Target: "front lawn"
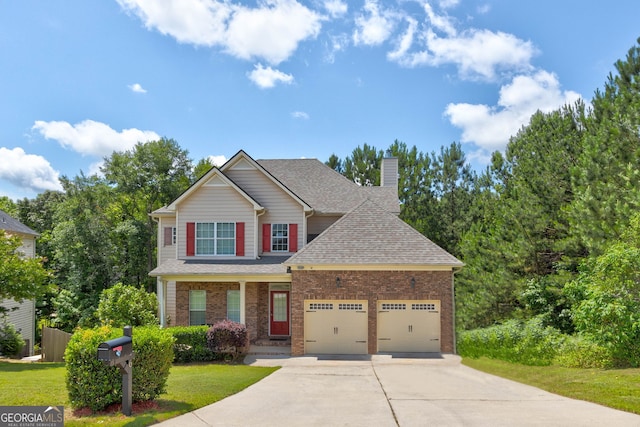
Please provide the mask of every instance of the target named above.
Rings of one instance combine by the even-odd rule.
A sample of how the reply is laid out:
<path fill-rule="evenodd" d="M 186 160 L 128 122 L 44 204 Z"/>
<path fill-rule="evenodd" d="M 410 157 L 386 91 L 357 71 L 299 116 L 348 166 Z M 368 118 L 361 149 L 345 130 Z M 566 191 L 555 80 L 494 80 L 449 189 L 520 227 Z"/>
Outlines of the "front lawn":
<path fill-rule="evenodd" d="M 202 364 L 184 365 L 176 365 L 172 367 L 168 378 L 167 393 L 157 400 L 157 408 L 140 413 L 134 413 L 132 417 L 126 417 L 120 413 L 108 415 L 95 415 L 84 417 L 73 417 L 69 404 L 65 383 L 65 366 L 60 363 L 22 363 L 0 362 L 0 401 L 2 405 L 13 406 L 17 405 L 54 406 L 61 405 L 65 406 L 65 426 L 92 425 L 99 423 L 106 426 L 141 426 L 150 425 L 208 405 L 236 393 L 267 376 L 279 368 L 252 367 L 241 365 Z"/>
<path fill-rule="evenodd" d="M 526 384 L 563 396 L 588 401 L 624 411 L 640 414 L 640 369 L 588 369 L 566 368 L 555 366 L 527 366 L 486 358 L 472 359 L 464 357 L 462 364 L 478 370 Z"/>

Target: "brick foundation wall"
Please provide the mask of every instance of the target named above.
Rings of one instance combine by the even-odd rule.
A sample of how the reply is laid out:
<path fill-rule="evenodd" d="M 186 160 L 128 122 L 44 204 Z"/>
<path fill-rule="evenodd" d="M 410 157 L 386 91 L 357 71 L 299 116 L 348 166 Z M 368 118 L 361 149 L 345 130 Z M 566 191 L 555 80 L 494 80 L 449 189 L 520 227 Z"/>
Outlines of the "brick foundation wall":
<path fill-rule="evenodd" d="M 452 271 L 338 271 L 294 270 L 292 274 L 291 311 L 292 334 L 291 339 L 291 354 L 296 357 L 304 354 L 304 299 L 368 300 L 368 354 L 377 354 L 377 301 L 398 299 L 417 300 L 441 300 L 441 352 L 446 353 L 453 353 L 455 348 L 454 343 L 452 277 Z M 341 287 L 336 288 L 336 277 L 340 277 Z M 415 288 L 411 287 L 411 278 L 415 278 Z"/>

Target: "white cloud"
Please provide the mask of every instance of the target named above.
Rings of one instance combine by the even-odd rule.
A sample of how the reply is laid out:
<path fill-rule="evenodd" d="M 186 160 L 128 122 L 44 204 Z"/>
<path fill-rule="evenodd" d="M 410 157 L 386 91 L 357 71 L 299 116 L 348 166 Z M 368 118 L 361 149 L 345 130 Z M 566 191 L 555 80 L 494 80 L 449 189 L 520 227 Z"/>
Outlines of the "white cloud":
<path fill-rule="evenodd" d="M 55 140 L 65 148 L 69 148 L 83 155 L 88 155 L 102 157 L 110 155 L 114 151 L 124 151 L 132 148 L 137 143 L 160 139 L 159 135 L 152 131 L 143 131 L 135 128 L 123 130 L 119 132 L 105 124 L 91 120 L 86 120 L 74 125 L 61 121 L 36 121 L 32 129 L 37 131 L 47 139 Z"/>
<path fill-rule="evenodd" d="M 297 119 L 308 120 L 310 117 L 308 113 L 300 111 L 294 111 L 296 112 L 292 112 L 291 115 L 292 117 Z"/>
<path fill-rule="evenodd" d="M 399 42 L 396 50 L 389 53 L 387 57 L 403 66 L 414 67 L 422 65 L 435 66 L 450 64 L 457 66 L 462 78 L 492 81 L 498 79 L 501 72 L 506 70 L 527 71 L 532 69 L 530 62 L 537 51 L 531 42 L 522 40 L 510 34 L 485 30 L 470 29 L 459 35 L 444 37 L 440 37 L 431 30 L 427 30 L 426 34 L 416 37 L 417 24 L 414 20 L 408 19 L 409 25 Z M 411 51 L 416 39 L 423 44 L 423 50 Z"/>
<path fill-rule="evenodd" d="M 366 0 L 363 8 L 365 12 L 355 18 L 356 29 L 353 34 L 353 40 L 355 45 L 367 45 L 372 46 L 379 45 L 386 41 L 392 34 L 398 19 L 398 14 L 390 10 L 381 10 L 376 0 Z"/>
<path fill-rule="evenodd" d="M 46 190 L 54 190 L 61 191 L 62 187 L 59 181 L 59 172 L 54 170 L 48 161 L 42 156 L 30 154 L 26 154 L 22 148 L 18 147 L 11 149 L 0 147 L 0 179 L 5 180 L 18 187 L 39 192 Z"/>
<path fill-rule="evenodd" d="M 290 57 L 297 48 L 299 43 L 309 38 L 315 38 L 320 32 L 322 19 L 320 15 L 294 0 L 260 0 L 254 9 L 227 1 L 209 0 L 168 0 L 161 2 L 150 0 L 117 0 L 122 8 L 140 18 L 148 29 L 155 29 L 161 33 L 173 37 L 179 42 L 200 46 L 219 47 L 231 55 L 248 60 L 259 58 L 276 65 Z"/>
<path fill-rule="evenodd" d="M 324 56 L 324 61 L 328 63 L 334 63 L 335 59 L 336 53 L 346 50 L 350 43 L 350 37 L 344 33 L 339 35 L 331 36 L 329 38 L 329 42 L 326 46 L 326 52 Z"/>
<path fill-rule="evenodd" d="M 348 4 L 340 0 L 326 0 L 324 3 L 324 7 L 332 18 L 340 17 L 346 14 L 348 10 Z"/>
<path fill-rule="evenodd" d="M 143 93 L 143 94 L 147 92 L 139 83 L 135 83 L 133 84 L 128 86 L 130 90 L 136 93 Z"/>
<path fill-rule="evenodd" d="M 223 165 L 227 162 L 228 159 L 223 155 L 210 155 L 206 158 L 211 162 L 213 166 L 219 167 Z"/>
<path fill-rule="evenodd" d="M 504 150 L 511 136 L 515 135 L 520 128 L 528 123 L 532 114 L 539 110 L 543 112 L 550 112 L 566 104 L 574 103 L 581 96 L 573 91 L 562 91 L 556 75 L 543 70 L 541 70 L 532 75 L 521 75 L 516 77 L 508 84 L 501 88 L 498 102 L 496 106 L 463 103 L 447 105 L 445 114 L 453 125 L 462 129 L 461 143 L 473 143 L 485 151 Z"/>
<path fill-rule="evenodd" d="M 270 67 L 265 67 L 261 64 L 256 64 L 253 71 L 247 74 L 247 75 L 251 81 L 261 88 L 272 88 L 278 83 L 291 84 L 294 80 L 292 75 L 284 73 L 278 70 L 275 70 Z"/>
<path fill-rule="evenodd" d="M 444 9 L 445 8 L 451 8 L 456 6 L 459 4 L 459 0 L 440 0 L 439 3 L 440 7 Z"/>
<path fill-rule="evenodd" d="M 434 12 L 433 9 L 429 3 L 425 3 L 423 6 L 428 19 L 432 26 L 436 29 L 444 32 L 450 36 L 455 36 L 456 30 L 452 21 L 451 18 L 446 15 L 439 15 Z"/>

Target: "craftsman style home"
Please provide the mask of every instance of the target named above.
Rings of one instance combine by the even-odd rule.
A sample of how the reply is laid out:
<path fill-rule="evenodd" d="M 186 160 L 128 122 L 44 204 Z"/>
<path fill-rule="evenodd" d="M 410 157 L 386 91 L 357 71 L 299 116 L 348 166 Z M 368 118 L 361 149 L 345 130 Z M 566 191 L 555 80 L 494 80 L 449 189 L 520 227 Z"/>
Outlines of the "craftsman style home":
<path fill-rule="evenodd" d="M 214 167 L 172 203 L 151 214 L 158 223 L 158 266 L 150 274 L 157 278 L 161 321 L 164 326 L 212 324 L 225 318 L 246 324 L 251 343 L 290 340 L 292 355 L 315 354 L 366 354 L 402 352 L 455 352 L 453 273 L 462 263 L 398 218 L 399 211 L 397 158 L 383 158 L 380 187 L 358 186 L 316 159 L 255 160 L 241 150 L 220 168 Z"/>
<path fill-rule="evenodd" d="M 22 351 L 22 356 L 29 356 L 33 355 L 33 349 L 35 338 L 35 329 L 36 321 L 34 300 L 26 300 L 20 303 L 11 299 L 0 300 L 0 305 L 8 310 L 5 319 L 0 319 L 0 322 L 6 321 L 8 323 L 13 324 L 24 340 L 25 344 Z M 39 234 L 19 221 L 0 209 L 0 230 L 4 230 L 5 236 L 16 236 L 20 238 L 22 243 L 18 250 L 26 257 L 32 258 L 36 256 L 35 247 L 35 239 Z"/>

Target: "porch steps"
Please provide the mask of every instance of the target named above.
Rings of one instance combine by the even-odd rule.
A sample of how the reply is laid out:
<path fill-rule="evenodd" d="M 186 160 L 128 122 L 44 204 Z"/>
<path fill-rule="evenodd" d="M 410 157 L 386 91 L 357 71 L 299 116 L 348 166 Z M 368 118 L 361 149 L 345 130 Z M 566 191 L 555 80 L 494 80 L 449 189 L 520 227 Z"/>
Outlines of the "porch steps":
<path fill-rule="evenodd" d="M 249 350 L 248 355 L 291 355 L 291 344 L 290 339 L 260 339 L 251 344 Z"/>

